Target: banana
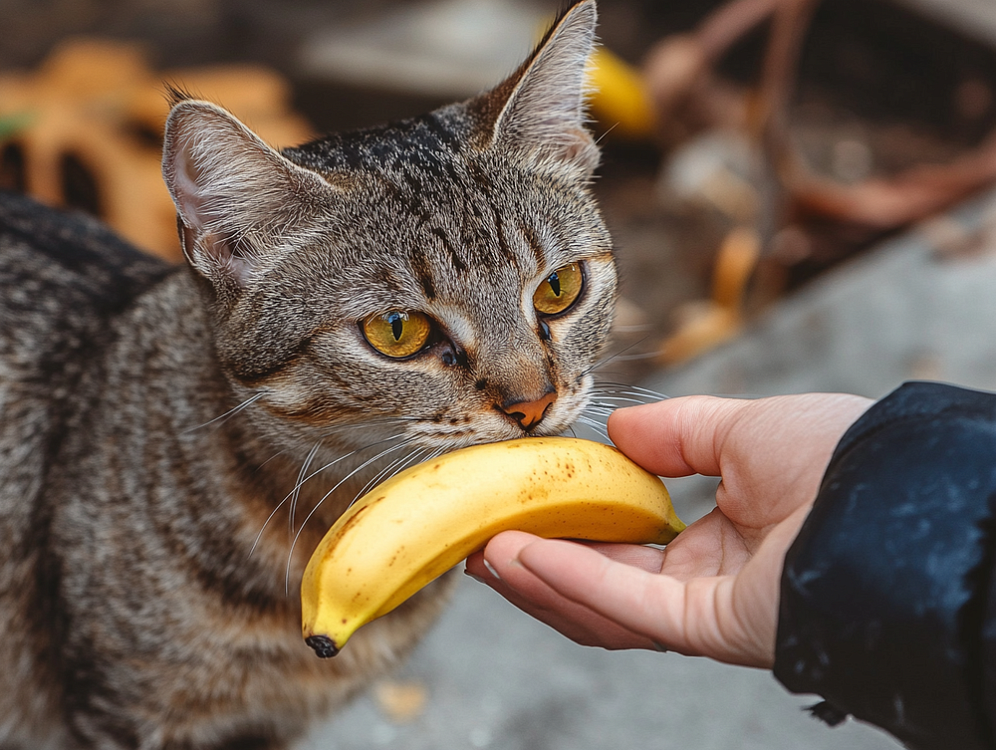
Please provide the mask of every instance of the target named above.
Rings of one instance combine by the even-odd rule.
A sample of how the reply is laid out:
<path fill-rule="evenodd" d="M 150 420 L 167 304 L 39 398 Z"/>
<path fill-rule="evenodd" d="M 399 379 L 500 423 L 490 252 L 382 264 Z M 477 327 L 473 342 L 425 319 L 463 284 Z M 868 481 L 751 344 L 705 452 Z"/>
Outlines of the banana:
<path fill-rule="evenodd" d="M 660 479 L 632 462 L 613 447 L 574 438 L 548 437 L 519 439 L 464 448 L 406 470 L 364 495 L 331 527 L 311 557 L 301 587 L 303 630 L 306 642 L 322 657 L 334 656 L 360 626 L 393 610 L 409 597 L 480 548 L 500 530 L 517 529 L 543 536 L 618 542 L 665 544 L 686 526 L 676 516 L 667 491 Z"/>
<path fill-rule="evenodd" d="M 649 140 L 654 134 L 656 115 L 641 72 L 624 61 L 605 47 L 597 47 L 589 59 L 588 82 L 594 91 L 591 100 L 592 113 L 613 136 L 633 140 Z"/>

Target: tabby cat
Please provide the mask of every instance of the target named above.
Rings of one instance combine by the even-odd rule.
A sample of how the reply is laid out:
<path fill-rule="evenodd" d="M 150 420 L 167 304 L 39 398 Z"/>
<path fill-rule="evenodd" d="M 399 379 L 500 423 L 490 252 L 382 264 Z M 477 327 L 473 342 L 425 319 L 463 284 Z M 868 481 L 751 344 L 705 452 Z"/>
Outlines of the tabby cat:
<path fill-rule="evenodd" d="M 344 701 L 407 653 L 442 609 L 451 582 L 443 578 L 390 615 L 363 628 L 336 659 L 319 660 L 301 639 L 297 589 L 308 554 L 344 507 L 377 475 L 467 444 L 563 432 L 592 398 L 592 367 L 607 343 L 617 283 L 611 241 L 588 187 L 599 153 L 585 126 L 585 63 L 592 46 L 596 11 L 592 0 L 567 9 L 519 71 L 488 93 L 411 120 L 323 139 L 278 153 L 220 107 L 177 94 L 166 126 L 163 173 L 176 206 L 186 264 L 174 268 L 133 251 L 94 221 L 58 214 L 12 194 L 0 197 L 0 744 L 3 750 L 286 748 L 316 718 Z"/>

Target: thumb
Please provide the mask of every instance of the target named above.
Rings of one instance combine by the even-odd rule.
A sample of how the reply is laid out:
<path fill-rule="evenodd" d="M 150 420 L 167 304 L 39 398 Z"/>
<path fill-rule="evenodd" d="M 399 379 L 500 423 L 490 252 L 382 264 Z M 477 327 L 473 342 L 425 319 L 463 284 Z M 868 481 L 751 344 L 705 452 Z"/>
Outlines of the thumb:
<path fill-rule="evenodd" d="M 611 439 L 625 454 L 645 468 L 661 476 L 683 476 L 696 473 L 711 476 L 720 475 L 720 450 L 725 435 L 741 413 L 751 402 L 746 400 L 701 396 L 690 396 L 664 400 L 649 404 L 615 410 L 609 417 L 608 428 Z"/>

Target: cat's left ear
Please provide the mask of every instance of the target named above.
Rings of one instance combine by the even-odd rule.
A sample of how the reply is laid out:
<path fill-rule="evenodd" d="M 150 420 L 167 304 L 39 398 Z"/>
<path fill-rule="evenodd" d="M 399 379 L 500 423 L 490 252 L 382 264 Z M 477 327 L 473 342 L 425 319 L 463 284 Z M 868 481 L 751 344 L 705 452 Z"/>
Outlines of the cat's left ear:
<path fill-rule="evenodd" d="M 508 79 L 479 101 L 494 114 L 491 136 L 491 143 L 502 149 L 523 150 L 534 158 L 574 169 L 587 176 L 598 166 L 599 150 L 586 126 L 587 83 L 586 68 L 595 43 L 597 12 L 594 0 L 582 0 L 566 10 L 552 26 L 529 59 Z"/>
<path fill-rule="evenodd" d="M 266 144 L 230 113 L 208 102 L 185 99 L 178 97 L 166 124 L 162 171 L 177 210 L 182 248 L 191 266 L 210 281 L 219 294 L 237 294 L 253 277 L 277 261 L 286 250 L 301 245 L 318 227 L 321 207 L 334 198 L 332 186 L 317 175 L 294 164 Z"/>

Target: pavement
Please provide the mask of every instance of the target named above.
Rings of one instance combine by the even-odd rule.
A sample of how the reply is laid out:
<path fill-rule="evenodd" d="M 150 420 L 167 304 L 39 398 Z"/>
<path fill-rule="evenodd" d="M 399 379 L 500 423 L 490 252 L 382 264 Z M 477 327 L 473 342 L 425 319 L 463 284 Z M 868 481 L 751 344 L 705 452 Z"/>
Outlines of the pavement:
<path fill-rule="evenodd" d="M 769 673 L 670 653 L 610 652 L 578 646 L 518 611 L 480 584 L 464 578 L 453 605 L 407 663 L 392 677 L 311 734 L 297 750 L 460 750 L 475 748 L 514 750 L 893 750 L 901 746 L 876 728 L 852 720 L 832 730 L 812 718 L 802 709 L 816 701 L 813 696 L 790 696 Z M 996 391 L 996 193 L 974 200 L 941 219 L 935 219 L 828 274 L 770 310 L 739 338 L 678 370 L 658 373 L 642 385 L 671 396 L 699 393 L 751 396 L 810 391 L 846 391 L 879 398 L 907 380 L 928 378 Z M 668 480 L 679 513 L 688 521 L 708 512 L 716 479 Z"/>

